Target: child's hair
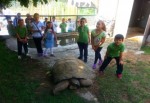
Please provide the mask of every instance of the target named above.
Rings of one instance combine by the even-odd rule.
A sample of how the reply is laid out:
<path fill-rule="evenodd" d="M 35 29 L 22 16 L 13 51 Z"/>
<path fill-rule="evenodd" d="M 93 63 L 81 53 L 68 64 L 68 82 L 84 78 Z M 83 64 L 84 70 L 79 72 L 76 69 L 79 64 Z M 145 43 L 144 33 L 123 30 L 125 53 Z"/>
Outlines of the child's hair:
<path fill-rule="evenodd" d="M 124 36 L 121 34 L 117 34 L 114 39 L 120 39 L 124 40 Z"/>
<path fill-rule="evenodd" d="M 25 21 L 23 19 L 19 19 L 18 22 L 19 23 L 21 21 Z"/>
<path fill-rule="evenodd" d="M 35 18 L 40 16 L 39 15 L 38 13 L 34 13 L 33 17 Z"/>
<path fill-rule="evenodd" d="M 46 24 L 45 34 L 47 32 L 48 28 L 47 24 L 53 23 L 50 21 L 49 20 Z M 53 25 L 52 26 L 50 29 L 52 29 L 52 32 L 54 32 Z"/>
<path fill-rule="evenodd" d="M 105 21 L 100 20 L 97 22 L 101 22 L 103 27 L 102 26 L 102 30 L 106 31 L 106 26 L 104 22 Z"/>
<path fill-rule="evenodd" d="M 86 18 L 81 18 L 80 21 L 84 20 L 85 22 L 86 20 Z"/>

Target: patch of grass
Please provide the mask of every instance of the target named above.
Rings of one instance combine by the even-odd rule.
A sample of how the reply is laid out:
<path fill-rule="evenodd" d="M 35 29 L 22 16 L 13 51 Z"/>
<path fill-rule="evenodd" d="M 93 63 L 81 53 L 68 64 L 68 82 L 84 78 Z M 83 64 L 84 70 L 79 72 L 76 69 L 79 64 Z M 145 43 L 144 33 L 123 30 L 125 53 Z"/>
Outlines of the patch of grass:
<path fill-rule="evenodd" d="M 145 53 L 146 54 L 150 54 L 150 47 L 148 46 L 143 46 L 142 48 L 141 46 L 141 51 L 142 49 Z"/>
<path fill-rule="evenodd" d="M 130 68 L 132 64 L 127 64 L 124 66 L 123 77 L 121 80 L 117 79 L 117 78 L 115 75 L 116 66 L 112 67 L 107 67 L 106 72 L 105 70 L 105 75 L 101 77 L 97 77 L 96 79 L 99 84 L 100 88 L 99 89 L 99 93 L 98 97 L 99 101 L 103 101 L 103 103 L 145 103 L 145 101 L 149 101 L 150 95 L 150 81 L 149 83 L 150 77 L 150 68 L 149 64 L 145 64 L 144 62 L 138 62 L 133 66 L 135 67 Z"/>
<path fill-rule="evenodd" d="M 34 60 L 32 60 L 29 58 L 25 58 L 22 60 L 18 60 L 17 57 L 17 53 L 12 51 L 8 50 L 4 43 L 5 42 L 0 42 L 0 103 L 88 103 L 87 101 L 80 97 L 73 91 L 67 91 L 67 90 L 63 92 L 59 95 L 58 96 L 54 96 L 49 92 L 51 91 L 45 91 L 47 92 L 41 91 L 40 95 L 35 92 L 38 87 L 40 87 L 40 80 L 32 79 L 28 77 L 31 71 L 35 68 L 38 73 L 39 67 L 42 67 L 42 64 L 39 64 L 38 61 Z M 45 67 L 41 68 L 44 69 L 44 68 Z M 35 72 L 34 74 L 36 74 Z"/>

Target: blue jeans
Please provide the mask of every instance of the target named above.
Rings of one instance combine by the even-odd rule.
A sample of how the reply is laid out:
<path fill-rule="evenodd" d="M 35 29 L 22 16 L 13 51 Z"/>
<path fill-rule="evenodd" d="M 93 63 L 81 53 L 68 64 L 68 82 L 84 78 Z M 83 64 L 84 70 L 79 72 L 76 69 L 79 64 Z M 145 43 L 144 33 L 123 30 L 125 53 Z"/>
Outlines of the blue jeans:
<path fill-rule="evenodd" d="M 100 50 L 101 52 L 102 47 L 98 47 L 96 51 L 95 52 L 95 59 L 94 64 L 96 64 L 98 59 L 101 60 L 102 60 L 101 57 Z"/>
<path fill-rule="evenodd" d="M 79 58 L 81 58 L 82 60 L 83 56 L 83 51 L 84 53 L 84 60 L 87 61 L 88 49 L 88 43 L 83 43 L 79 42 L 77 43 L 78 45 L 80 54 Z"/>

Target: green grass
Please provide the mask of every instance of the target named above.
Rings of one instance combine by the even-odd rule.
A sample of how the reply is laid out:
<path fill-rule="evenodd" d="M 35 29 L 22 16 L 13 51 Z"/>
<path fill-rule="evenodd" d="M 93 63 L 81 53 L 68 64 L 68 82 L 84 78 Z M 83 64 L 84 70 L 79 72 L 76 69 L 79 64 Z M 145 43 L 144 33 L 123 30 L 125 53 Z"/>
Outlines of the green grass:
<path fill-rule="evenodd" d="M 66 91 L 68 90 L 63 91 L 60 95 L 54 96 L 48 90 L 46 91 L 39 91 L 42 93 L 38 94 L 35 92 L 38 87 L 40 87 L 40 80 L 32 79 L 29 78 L 28 75 L 31 71 L 35 69 L 38 71 L 39 66 L 42 67 L 41 64 L 37 63 L 39 62 L 35 60 L 31 60 L 30 58 L 25 58 L 22 60 L 18 60 L 17 57 L 17 53 L 13 52 L 9 50 L 5 47 L 4 42 L 1 41 L 0 44 L 0 103 L 68 103 L 88 103 L 87 101 L 80 97 L 73 91 Z M 45 69 L 44 67 L 43 69 Z"/>
<path fill-rule="evenodd" d="M 98 76 L 96 79 L 100 87 L 99 88 L 99 97 L 98 95 L 99 101 L 103 101 L 103 103 L 149 103 L 150 101 L 150 81 L 149 83 L 150 77 L 150 68 L 149 64 L 147 64 L 143 62 L 137 62 L 133 67 L 133 65 L 129 63 L 129 64 L 124 66 L 123 77 L 121 80 L 117 79 L 115 75 L 116 66 L 114 67 L 108 67 L 106 71 L 104 76 L 100 78 Z"/>
<path fill-rule="evenodd" d="M 141 51 L 142 49 L 145 53 L 146 54 L 150 54 L 150 47 L 148 46 L 143 46 L 142 48 L 141 46 Z"/>

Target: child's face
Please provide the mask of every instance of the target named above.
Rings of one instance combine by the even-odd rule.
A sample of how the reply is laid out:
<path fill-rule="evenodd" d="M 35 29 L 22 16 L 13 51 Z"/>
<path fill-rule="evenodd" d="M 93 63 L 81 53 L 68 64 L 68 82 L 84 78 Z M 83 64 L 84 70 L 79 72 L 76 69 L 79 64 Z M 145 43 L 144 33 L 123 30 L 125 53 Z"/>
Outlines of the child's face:
<path fill-rule="evenodd" d="M 39 19 L 39 15 L 35 15 L 34 17 L 35 21 L 38 21 Z"/>
<path fill-rule="evenodd" d="M 62 19 L 62 22 L 65 22 L 65 19 Z"/>
<path fill-rule="evenodd" d="M 83 26 L 85 25 L 85 20 L 80 20 L 80 25 Z"/>
<path fill-rule="evenodd" d="M 23 26 L 24 25 L 24 21 L 22 20 L 20 20 L 19 23 L 20 26 Z"/>
<path fill-rule="evenodd" d="M 114 41 L 116 45 L 120 45 L 123 41 L 123 39 L 115 39 Z"/>
<path fill-rule="evenodd" d="M 51 28 L 53 26 L 52 23 L 48 23 L 47 26 L 49 28 Z"/>
<path fill-rule="evenodd" d="M 97 22 L 96 28 L 99 30 L 100 30 L 104 27 L 103 26 L 102 22 Z"/>

